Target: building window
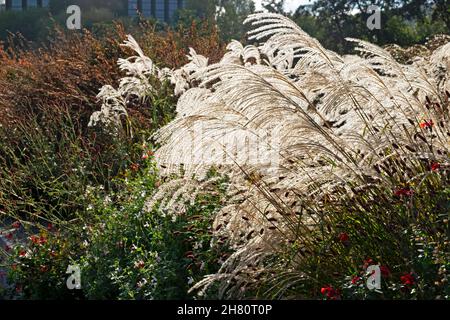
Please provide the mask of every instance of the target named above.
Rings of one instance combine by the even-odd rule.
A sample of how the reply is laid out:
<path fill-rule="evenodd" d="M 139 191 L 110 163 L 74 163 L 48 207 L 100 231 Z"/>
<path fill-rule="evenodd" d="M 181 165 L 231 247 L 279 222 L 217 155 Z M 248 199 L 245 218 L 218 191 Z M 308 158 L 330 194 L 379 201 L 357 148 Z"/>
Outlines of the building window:
<path fill-rule="evenodd" d="M 164 20 L 165 22 L 169 22 L 170 20 L 170 13 L 169 0 L 164 0 Z"/>
<path fill-rule="evenodd" d="M 152 17 L 156 17 L 156 1 L 158 0 L 151 0 L 151 15 Z"/>

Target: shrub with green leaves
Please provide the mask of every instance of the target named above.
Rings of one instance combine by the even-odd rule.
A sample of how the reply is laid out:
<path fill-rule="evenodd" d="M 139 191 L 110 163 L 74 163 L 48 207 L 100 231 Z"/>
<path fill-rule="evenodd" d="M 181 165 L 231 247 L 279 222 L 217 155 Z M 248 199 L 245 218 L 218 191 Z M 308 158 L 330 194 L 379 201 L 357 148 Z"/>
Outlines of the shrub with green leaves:
<path fill-rule="evenodd" d="M 57 232 L 52 225 L 50 230 L 43 229 L 37 234 L 32 236 L 22 245 L 17 245 L 10 254 L 9 263 L 11 270 L 8 278 L 15 285 L 3 296 L 8 297 L 50 299 L 70 298 L 81 299 L 188 299 L 194 297 L 188 292 L 193 283 L 200 281 L 206 274 L 216 272 L 220 266 L 219 262 L 227 257 L 226 245 L 219 246 L 211 231 L 214 214 L 224 201 L 226 180 L 218 177 L 210 192 L 199 193 L 195 198 L 194 204 L 188 203 L 184 212 L 168 212 L 159 208 L 158 204 L 149 208 L 149 198 L 161 182 L 156 169 L 154 159 L 144 152 L 143 160 L 133 164 L 114 182 L 115 190 L 108 192 L 101 188 L 92 187 L 87 190 L 84 201 L 92 203 L 73 220 L 59 226 Z M 67 275 L 66 270 L 69 265 L 79 265 L 81 269 L 82 291 L 68 291 L 66 284 Z"/>
<path fill-rule="evenodd" d="M 214 245 L 211 228 L 215 213 L 224 197 L 223 180 L 218 180 L 215 193 L 201 193 L 196 197 L 194 205 L 188 204 L 185 212 L 167 212 L 156 207 L 149 207 L 148 200 L 160 182 L 153 159 L 134 165 L 116 184 L 122 186 L 115 192 L 93 200 L 93 206 L 90 210 L 93 218 L 86 227 L 86 251 L 80 260 L 86 297 L 96 299 L 184 299 L 192 297 L 188 292 L 192 284 L 211 272 L 217 271 L 219 267 L 218 261 L 226 252 L 225 248 Z"/>

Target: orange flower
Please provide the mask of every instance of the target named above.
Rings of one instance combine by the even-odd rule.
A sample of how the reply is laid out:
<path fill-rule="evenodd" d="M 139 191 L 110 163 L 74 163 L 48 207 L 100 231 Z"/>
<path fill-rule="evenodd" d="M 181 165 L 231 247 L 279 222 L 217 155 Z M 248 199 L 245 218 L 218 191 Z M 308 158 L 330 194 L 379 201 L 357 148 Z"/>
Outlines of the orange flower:
<path fill-rule="evenodd" d="M 420 123 L 420 127 L 423 129 L 431 129 L 434 125 L 434 124 L 433 120 L 428 120 L 430 121 L 424 120 Z"/>
<path fill-rule="evenodd" d="M 147 160 L 148 159 L 154 155 L 154 152 L 150 150 L 149 150 L 143 154 L 142 158 L 143 160 Z"/>

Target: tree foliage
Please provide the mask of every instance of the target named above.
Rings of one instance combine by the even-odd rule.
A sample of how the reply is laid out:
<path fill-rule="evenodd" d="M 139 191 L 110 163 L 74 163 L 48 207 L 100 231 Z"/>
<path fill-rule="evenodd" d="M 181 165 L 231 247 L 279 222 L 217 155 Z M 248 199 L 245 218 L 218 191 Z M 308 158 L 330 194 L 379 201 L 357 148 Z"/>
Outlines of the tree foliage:
<path fill-rule="evenodd" d="M 328 48 L 342 52 L 346 52 L 350 48 L 344 39 L 348 37 L 354 37 L 374 42 L 380 45 L 391 43 L 407 46 L 424 42 L 426 38 L 439 33 L 449 33 L 450 28 L 449 21 L 449 2 L 444 0 L 324 0 L 317 0 L 310 6 L 300 6 L 292 18 L 303 28 L 312 35 L 317 38 Z M 367 19 L 374 13 L 367 10 L 372 4 L 381 8 L 381 18 L 382 25 L 380 30 L 370 30 L 367 26 Z"/>

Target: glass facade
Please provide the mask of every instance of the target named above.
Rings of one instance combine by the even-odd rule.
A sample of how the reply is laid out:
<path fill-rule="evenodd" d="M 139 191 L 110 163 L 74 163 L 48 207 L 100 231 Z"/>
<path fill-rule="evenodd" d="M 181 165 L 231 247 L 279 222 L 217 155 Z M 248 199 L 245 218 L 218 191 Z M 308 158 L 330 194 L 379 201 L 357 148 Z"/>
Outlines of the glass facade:
<path fill-rule="evenodd" d="M 138 12 L 145 17 L 153 17 L 159 20 L 168 22 L 172 20 L 176 11 L 182 8 L 184 1 L 182 0 L 128 0 L 128 12 L 129 16 L 134 17 L 138 16 Z"/>
<path fill-rule="evenodd" d="M 5 5 L 5 6 L 7 10 L 11 10 L 20 11 L 26 8 L 41 7 L 48 7 L 49 3 L 49 0 L 6 0 Z"/>
<path fill-rule="evenodd" d="M 176 11 L 184 7 L 184 0 L 123 0 L 128 2 L 128 15 L 132 17 L 137 17 L 138 13 L 145 17 L 153 17 L 161 21 L 170 22 L 173 18 Z M 41 7 L 48 7 L 49 3 L 49 0 L 6 0 L 6 10 L 14 10 L 19 11 L 26 8 Z"/>

